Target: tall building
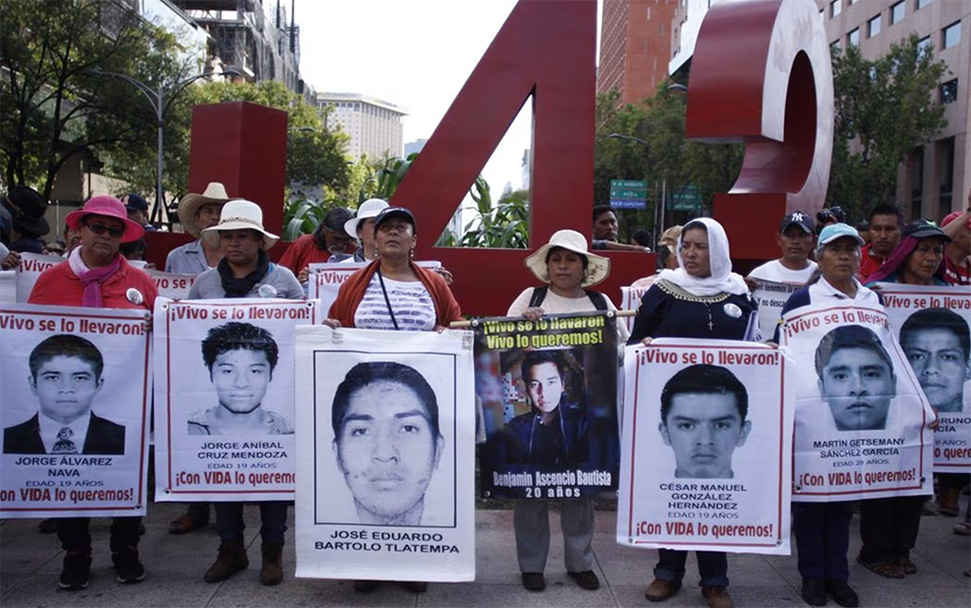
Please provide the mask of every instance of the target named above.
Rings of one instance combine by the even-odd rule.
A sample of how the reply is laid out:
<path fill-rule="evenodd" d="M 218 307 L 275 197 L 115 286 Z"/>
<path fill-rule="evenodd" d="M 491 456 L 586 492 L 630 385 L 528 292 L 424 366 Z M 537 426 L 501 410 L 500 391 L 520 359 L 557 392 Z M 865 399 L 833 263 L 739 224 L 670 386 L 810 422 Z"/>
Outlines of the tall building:
<path fill-rule="evenodd" d="M 908 216 L 941 219 L 947 212 L 964 208 L 971 183 L 971 138 L 968 133 L 971 122 L 971 106 L 968 102 L 971 77 L 971 2 L 964 0 L 815 0 L 831 46 L 858 45 L 864 59 L 872 60 L 889 51 L 891 44 L 903 41 L 914 32 L 921 38 L 921 44 L 933 45 L 935 57 L 946 62 L 947 70 L 938 89 L 933 95 L 935 100 L 945 105 L 945 114 L 948 124 L 933 141 L 913 151 L 898 172 L 896 199 Z M 689 67 L 699 29 L 710 6 L 728 0 L 684 0 L 674 16 L 670 71 L 674 73 Z"/>
<path fill-rule="evenodd" d="M 621 93 L 620 103 L 634 103 L 653 96 L 668 74 L 668 64 L 670 59 L 672 18 L 681 0 L 611 0 L 603 3 L 600 55 L 597 83 L 597 94 L 606 93 L 615 88 Z"/>
<path fill-rule="evenodd" d="M 365 154 L 371 159 L 381 159 L 391 156 L 401 157 L 403 150 L 403 127 L 401 119 L 408 114 L 405 109 L 388 102 L 357 93 L 316 93 L 316 105 L 322 109 L 329 106 L 333 109 L 326 118 L 325 127 L 332 128 L 338 126 L 350 136 L 348 151 L 352 158 L 359 158 L 361 154 Z"/>

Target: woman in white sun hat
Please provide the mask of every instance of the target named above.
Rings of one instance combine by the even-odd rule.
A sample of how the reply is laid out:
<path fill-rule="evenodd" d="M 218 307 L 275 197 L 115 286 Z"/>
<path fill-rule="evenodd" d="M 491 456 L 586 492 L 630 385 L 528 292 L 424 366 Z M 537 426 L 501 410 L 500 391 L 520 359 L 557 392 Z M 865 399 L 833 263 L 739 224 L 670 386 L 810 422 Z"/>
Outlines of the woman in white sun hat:
<path fill-rule="evenodd" d="M 361 246 L 355 250 L 354 254 L 340 263 L 363 263 L 373 261 L 377 256 L 377 248 L 374 233 L 374 218 L 384 209 L 389 207 L 388 203 L 381 199 L 373 198 L 363 202 L 358 209 L 356 216 L 346 221 L 344 225 L 344 231 L 353 239 L 357 240 Z"/>
<path fill-rule="evenodd" d="M 589 252 L 584 235 L 572 230 L 560 230 L 553 234 L 549 242 L 527 257 L 524 264 L 543 285 L 525 289 L 508 308 L 508 317 L 521 316 L 534 321 L 546 314 L 576 313 L 603 310 L 616 311 L 614 304 L 604 294 L 587 289 L 603 281 L 610 273 L 610 259 Z M 548 554 L 550 535 L 548 518 L 549 500 L 516 500 L 514 508 L 514 526 L 519 564 L 523 586 L 529 591 L 542 591 L 545 587 L 544 572 Z M 566 567 L 569 575 L 581 588 L 592 590 L 599 589 L 599 581 L 593 570 L 592 542 L 594 529 L 593 501 L 589 498 L 560 500 Z M 617 323 L 618 347 L 622 349 L 628 336 L 625 324 Z"/>

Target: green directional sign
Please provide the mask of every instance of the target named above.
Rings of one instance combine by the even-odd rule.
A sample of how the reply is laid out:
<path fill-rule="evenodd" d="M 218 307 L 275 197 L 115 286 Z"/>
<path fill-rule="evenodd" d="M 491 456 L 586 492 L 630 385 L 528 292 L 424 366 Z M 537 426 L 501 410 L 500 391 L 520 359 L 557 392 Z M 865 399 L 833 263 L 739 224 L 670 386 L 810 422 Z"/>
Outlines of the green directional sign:
<path fill-rule="evenodd" d="M 615 208 L 646 208 L 647 192 L 647 182 L 643 180 L 611 180 L 610 185 L 610 205 Z"/>
<path fill-rule="evenodd" d="M 701 211 L 704 207 L 701 194 L 697 187 L 693 185 L 689 185 L 680 191 L 670 194 L 667 208 L 671 210 L 684 211 Z"/>

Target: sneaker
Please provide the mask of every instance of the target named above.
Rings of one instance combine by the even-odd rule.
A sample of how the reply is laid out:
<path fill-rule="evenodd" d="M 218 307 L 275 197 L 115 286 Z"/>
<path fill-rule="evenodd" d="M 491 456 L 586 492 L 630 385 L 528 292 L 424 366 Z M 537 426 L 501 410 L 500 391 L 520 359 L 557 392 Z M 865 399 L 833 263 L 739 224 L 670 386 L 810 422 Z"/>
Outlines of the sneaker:
<path fill-rule="evenodd" d="M 227 542 L 222 542 L 219 548 L 217 559 L 207 571 L 204 575 L 204 580 L 211 583 L 225 580 L 235 573 L 247 568 L 249 563 L 245 548 L 242 544 Z"/>
<path fill-rule="evenodd" d="M 971 535 L 971 525 L 967 522 L 960 522 L 955 524 L 952 529 L 955 534 L 967 536 Z"/>
<path fill-rule="evenodd" d="M 68 551 L 64 557 L 59 582 L 60 588 L 71 590 L 78 590 L 86 588 L 88 584 L 92 559 L 89 555 L 84 555 L 78 552 Z"/>
<path fill-rule="evenodd" d="M 539 592 L 545 590 L 546 586 L 545 579 L 543 573 L 524 573 L 521 573 L 522 586 L 527 590 Z"/>
<path fill-rule="evenodd" d="M 134 584 L 140 582 L 145 579 L 146 574 L 145 569 L 139 558 L 139 554 L 137 549 L 133 547 L 127 547 L 121 551 L 112 553 L 112 560 L 116 570 L 118 582 L 125 584 Z"/>
<path fill-rule="evenodd" d="M 732 599 L 725 586 L 709 586 L 702 588 L 702 594 L 707 600 L 710 608 L 733 608 L 734 604 Z"/>
<path fill-rule="evenodd" d="M 595 573 L 591 570 L 579 572 L 572 572 L 568 571 L 568 575 L 575 581 L 580 588 L 587 590 L 597 590 L 600 586 L 599 580 Z"/>
<path fill-rule="evenodd" d="M 654 579 L 647 588 L 645 592 L 645 596 L 648 601 L 655 602 L 661 602 L 673 596 L 681 587 L 681 582 L 674 582 L 658 579 Z"/>
<path fill-rule="evenodd" d="M 824 580 L 808 578 L 802 581 L 801 596 L 805 602 L 813 606 L 825 606 L 827 601 L 827 595 Z"/>
<path fill-rule="evenodd" d="M 856 593 L 845 581 L 827 580 L 825 583 L 826 590 L 833 598 L 836 603 L 845 608 L 855 608 L 859 606 L 859 600 Z"/>

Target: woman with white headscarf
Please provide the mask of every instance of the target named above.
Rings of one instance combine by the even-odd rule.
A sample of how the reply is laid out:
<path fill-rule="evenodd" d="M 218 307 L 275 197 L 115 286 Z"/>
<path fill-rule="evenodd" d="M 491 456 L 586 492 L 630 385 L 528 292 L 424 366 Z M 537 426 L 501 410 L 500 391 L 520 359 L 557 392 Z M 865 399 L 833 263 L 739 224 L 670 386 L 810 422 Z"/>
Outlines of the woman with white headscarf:
<path fill-rule="evenodd" d="M 723 227 L 711 218 L 699 218 L 686 224 L 678 241 L 676 251 L 680 268 L 663 270 L 642 298 L 628 344 L 647 343 L 654 338 L 671 337 L 759 341 L 757 306 L 741 276 L 732 272 L 728 240 Z M 702 592 L 712 608 L 730 608 L 733 604 L 728 592 L 727 561 L 725 552 L 698 552 L 697 557 Z M 647 599 L 654 602 L 666 600 L 680 590 L 685 572 L 686 551 L 659 549 L 659 561 L 654 571 L 655 579 L 646 590 Z"/>

